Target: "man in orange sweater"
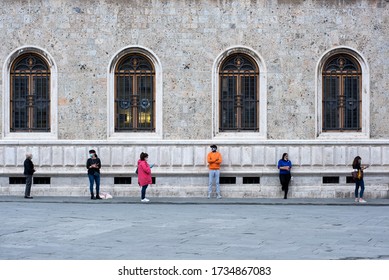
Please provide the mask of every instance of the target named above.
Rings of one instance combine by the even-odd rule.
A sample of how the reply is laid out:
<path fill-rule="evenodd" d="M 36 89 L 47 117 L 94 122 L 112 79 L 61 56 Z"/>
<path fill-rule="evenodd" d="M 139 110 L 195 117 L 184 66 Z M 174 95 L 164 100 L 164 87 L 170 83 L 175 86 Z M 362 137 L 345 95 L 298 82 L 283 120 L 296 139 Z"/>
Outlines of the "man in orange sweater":
<path fill-rule="evenodd" d="M 207 161 L 209 165 L 209 180 L 208 195 L 208 199 L 211 198 L 212 188 L 213 182 L 213 178 L 215 178 L 216 190 L 217 198 L 219 199 L 223 198 L 221 197 L 219 181 L 220 175 L 220 165 L 222 162 L 222 158 L 221 154 L 217 151 L 217 147 L 216 145 L 212 145 L 209 147 L 213 150 L 208 154 L 207 159 Z"/>

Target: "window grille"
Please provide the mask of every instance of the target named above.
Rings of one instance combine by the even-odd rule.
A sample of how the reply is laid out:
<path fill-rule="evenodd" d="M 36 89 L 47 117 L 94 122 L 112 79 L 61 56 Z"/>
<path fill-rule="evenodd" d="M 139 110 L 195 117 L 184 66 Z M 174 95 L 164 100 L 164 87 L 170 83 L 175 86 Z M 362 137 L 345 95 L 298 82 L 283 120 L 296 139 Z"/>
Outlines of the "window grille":
<path fill-rule="evenodd" d="M 154 82 L 155 74 L 154 69 L 150 61 L 143 55 L 132 54 L 125 57 L 119 62 L 115 72 L 115 132 L 151 132 L 155 130 L 155 89 Z"/>
<path fill-rule="evenodd" d="M 258 91 L 259 85 L 259 71 L 257 66 L 253 60 L 246 56 L 241 54 L 234 54 L 227 58 L 221 67 L 219 75 L 220 83 L 219 107 L 220 131 L 259 131 L 258 119 L 259 103 Z"/>
<path fill-rule="evenodd" d="M 324 68 L 322 73 L 323 79 L 323 102 L 322 106 L 323 110 L 323 131 L 361 131 L 361 113 L 362 107 L 361 84 L 362 83 L 360 66 L 351 56 L 345 55 L 338 55 L 329 59 Z"/>
<path fill-rule="evenodd" d="M 50 71 L 48 66 L 42 58 L 34 54 L 27 54 L 17 59 L 11 68 L 10 77 L 11 84 L 10 105 L 11 111 L 10 132 L 50 132 Z"/>

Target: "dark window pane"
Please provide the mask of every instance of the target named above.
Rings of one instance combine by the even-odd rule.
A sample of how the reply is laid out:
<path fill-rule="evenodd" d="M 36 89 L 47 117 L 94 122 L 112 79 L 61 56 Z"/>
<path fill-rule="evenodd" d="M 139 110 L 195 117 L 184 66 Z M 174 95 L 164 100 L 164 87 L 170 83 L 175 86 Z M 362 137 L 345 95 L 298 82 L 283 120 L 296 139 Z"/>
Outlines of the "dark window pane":
<path fill-rule="evenodd" d="M 124 131 L 154 131 L 154 116 L 155 112 L 154 107 L 154 71 L 150 62 L 144 57 L 140 55 L 129 55 L 120 62 L 117 68 L 116 73 L 115 118 L 116 120 L 115 131 L 119 132 Z"/>
<path fill-rule="evenodd" d="M 258 131 L 258 108 L 259 104 L 258 93 L 258 84 L 259 74 L 255 63 L 249 58 L 244 55 L 236 54 L 227 58 L 221 67 L 220 76 L 219 100 L 220 112 L 220 131 Z"/>
<path fill-rule="evenodd" d="M 11 119 L 10 130 L 14 132 L 50 132 L 50 75 L 49 68 L 42 58 L 34 54 L 27 54 L 17 59 L 11 68 L 11 95 L 10 93 Z"/>

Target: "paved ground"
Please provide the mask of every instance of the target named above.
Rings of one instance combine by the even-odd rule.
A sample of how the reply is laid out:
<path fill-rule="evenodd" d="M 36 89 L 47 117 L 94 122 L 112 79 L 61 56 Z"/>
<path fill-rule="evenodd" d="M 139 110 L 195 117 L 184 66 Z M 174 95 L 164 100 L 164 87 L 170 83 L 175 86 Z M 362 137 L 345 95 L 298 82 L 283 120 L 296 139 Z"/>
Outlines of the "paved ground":
<path fill-rule="evenodd" d="M 356 204 L 348 199 L 287 199 L 231 199 L 213 200 L 203 199 L 155 198 L 148 204 L 141 204 L 138 198 L 119 198 L 103 201 L 95 201 L 82 197 L 43 197 L 26 200 L 21 197 L 0 197 L 0 216 L 2 220 L 0 231 L 0 259 L 117 259 L 199 259 L 271 259 L 389 259 L 389 199 L 373 200 L 364 205 Z"/>

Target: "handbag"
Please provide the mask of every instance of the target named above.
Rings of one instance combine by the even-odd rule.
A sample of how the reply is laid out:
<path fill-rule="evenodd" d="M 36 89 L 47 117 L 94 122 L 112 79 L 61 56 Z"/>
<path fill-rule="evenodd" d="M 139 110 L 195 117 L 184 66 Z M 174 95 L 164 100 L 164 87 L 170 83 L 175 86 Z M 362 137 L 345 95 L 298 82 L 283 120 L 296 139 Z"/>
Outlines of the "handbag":
<path fill-rule="evenodd" d="M 135 174 L 138 174 L 138 166 L 135 171 Z"/>
<path fill-rule="evenodd" d="M 351 172 L 353 180 L 355 181 L 357 180 L 361 180 L 363 177 L 363 171 L 359 169 L 360 170 L 354 171 Z"/>

